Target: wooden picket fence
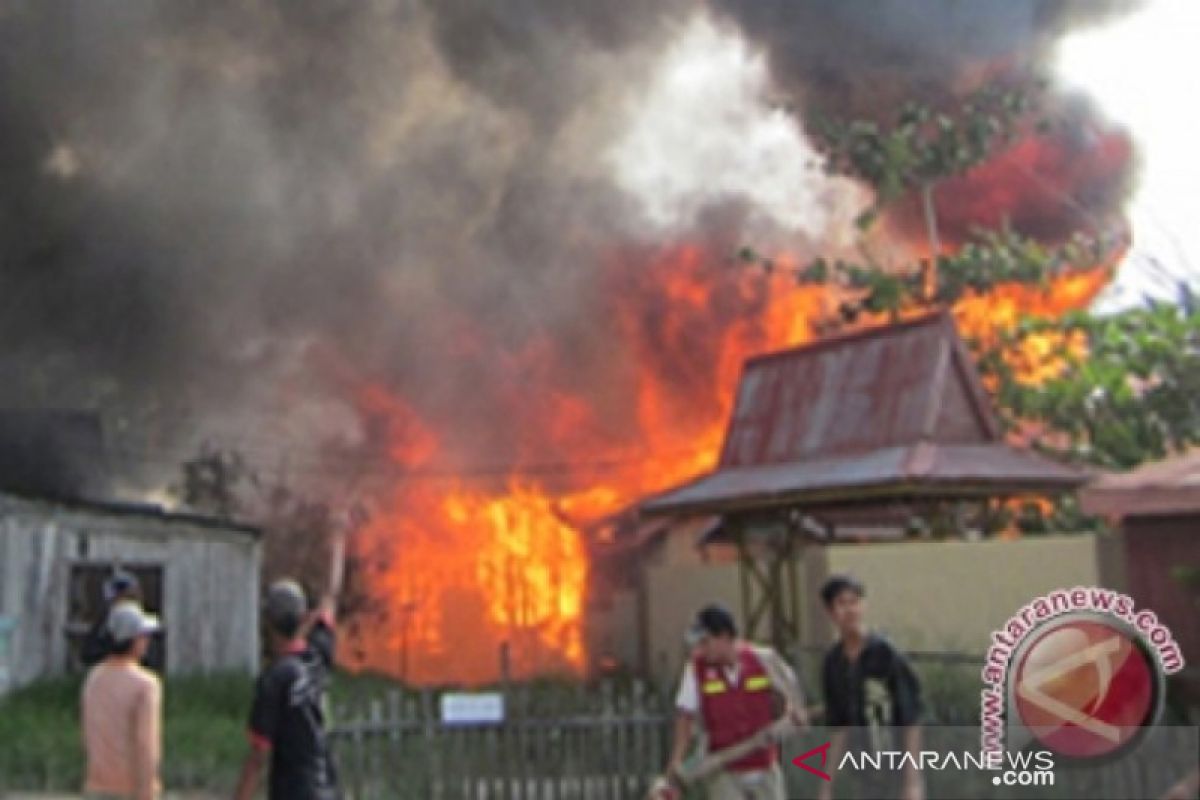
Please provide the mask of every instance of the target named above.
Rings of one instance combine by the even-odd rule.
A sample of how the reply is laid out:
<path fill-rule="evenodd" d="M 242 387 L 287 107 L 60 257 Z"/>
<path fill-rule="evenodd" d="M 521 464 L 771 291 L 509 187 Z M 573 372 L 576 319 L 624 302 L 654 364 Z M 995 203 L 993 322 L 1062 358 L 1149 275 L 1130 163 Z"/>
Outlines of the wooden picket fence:
<path fill-rule="evenodd" d="M 348 800 L 421 798 L 425 800 L 623 800 L 640 797 L 667 760 L 671 721 L 670 706 L 644 684 L 636 683 L 619 688 L 613 685 L 567 691 L 548 698 L 546 689 L 520 685 L 504 691 L 506 711 L 504 722 L 472 725 L 442 723 L 436 693 L 403 694 L 396 690 L 356 706 L 334 707 L 332 739 Z"/>
<path fill-rule="evenodd" d="M 634 682 L 622 684 L 556 686 L 525 684 L 504 688 L 505 716 L 502 723 L 473 725 L 446 724 L 441 720 L 437 692 L 388 690 L 357 702 L 334 706 L 331 732 L 346 800 L 639 800 L 666 763 L 673 720 L 672 688 Z M 1127 798 L 1160 796 L 1167 778 L 1184 774 L 1200 746 L 1200 714 L 1186 724 L 1158 727 L 1135 758 L 1120 760 L 1106 767 L 1057 765 L 1053 797 Z M 955 653 L 909 653 L 924 685 L 926 742 L 933 749 L 958 752 L 978 746 L 978 658 Z M 974 774 L 945 772 L 928 775 L 928 797 L 1012 798 L 1018 795 Z M 808 774 L 785 769 L 789 797 L 813 798 L 817 788 Z M 784 761 L 829 738 L 819 727 L 785 746 Z M 819 652 L 796 654 L 802 674 L 814 674 Z"/>

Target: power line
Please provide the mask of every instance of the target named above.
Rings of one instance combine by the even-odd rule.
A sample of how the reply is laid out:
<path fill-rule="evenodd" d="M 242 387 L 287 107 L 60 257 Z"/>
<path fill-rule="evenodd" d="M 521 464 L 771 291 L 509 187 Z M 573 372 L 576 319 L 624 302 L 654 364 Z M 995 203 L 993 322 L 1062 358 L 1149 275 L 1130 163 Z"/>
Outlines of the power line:
<path fill-rule="evenodd" d="M 355 469 L 369 475 L 388 476 L 409 480 L 546 476 L 622 470 L 633 466 L 700 457 L 709 453 L 706 449 L 696 448 L 603 459 L 484 463 L 456 465 L 442 463 L 410 466 L 398 462 L 388 454 L 378 452 L 370 454 L 299 452 L 287 449 L 242 448 L 232 443 L 227 452 L 243 456 L 250 455 L 283 462 L 287 470 L 309 475 L 344 476 L 344 470 Z M 94 456 L 113 456 L 120 460 L 144 466 L 166 466 L 179 467 L 200 455 L 196 450 L 182 445 L 153 448 L 126 443 L 68 443 L 56 449 L 58 453 Z"/>

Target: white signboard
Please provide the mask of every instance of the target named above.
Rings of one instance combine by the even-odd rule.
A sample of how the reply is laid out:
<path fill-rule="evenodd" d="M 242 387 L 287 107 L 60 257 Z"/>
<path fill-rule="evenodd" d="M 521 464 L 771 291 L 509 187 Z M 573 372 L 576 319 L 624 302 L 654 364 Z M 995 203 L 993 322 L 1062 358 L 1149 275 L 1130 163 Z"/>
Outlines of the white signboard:
<path fill-rule="evenodd" d="M 441 722 L 446 725 L 472 725 L 493 724 L 503 722 L 505 715 L 503 694 L 497 692 L 449 692 L 442 695 L 440 699 Z"/>

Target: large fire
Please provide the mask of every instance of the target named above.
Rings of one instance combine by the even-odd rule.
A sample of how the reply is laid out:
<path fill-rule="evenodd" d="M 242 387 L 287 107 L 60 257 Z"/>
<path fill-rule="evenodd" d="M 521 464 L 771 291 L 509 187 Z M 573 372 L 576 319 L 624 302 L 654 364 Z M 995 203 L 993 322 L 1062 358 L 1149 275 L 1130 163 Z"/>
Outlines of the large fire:
<path fill-rule="evenodd" d="M 1012 332 L 1024 318 L 1056 319 L 1071 311 L 1085 308 L 1091 304 L 1112 277 L 1115 261 L 1083 271 L 1070 272 L 1056 277 L 1045 287 L 1017 283 L 1001 285 L 986 293 L 972 292 L 960 299 L 952 309 L 956 324 L 963 335 L 979 342 L 982 347 L 989 349 L 1000 345 L 1003 356 L 1016 381 L 1029 385 L 1041 384 L 1060 375 L 1070 359 L 1078 359 L 1086 354 L 1087 343 L 1082 331 L 1029 333 L 1008 344 L 1002 337 Z"/>
<path fill-rule="evenodd" d="M 558 464 L 530 459 L 492 474 L 438 469 L 442 447 L 433 415 L 422 416 L 404 400 L 373 384 L 360 392 L 362 409 L 387 418 L 388 453 L 404 473 L 356 539 L 356 553 L 374 612 L 362 614 L 352 634 L 350 666 L 384 671 L 417 683 L 474 683 L 552 673 L 578 673 L 586 668 L 583 621 L 588 566 L 581 525 L 711 467 L 718 455 L 741 363 L 748 355 L 809 340 L 817 323 L 829 320 L 841 299 L 833 287 L 801 285 L 781 271 L 771 275 L 733 267 L 696 247 L 683 247 L 641 259 L 615 259 L 604 289 L 611 294 L 620 352 L 634 353 L 622 402 L 627 420 L 622 434 L 599 433 L 596 407 L 613 402 L 549 380 L 538 361 L 566 357 L 552 342 L 540 342 L 513 361 L 533 380 L 546 380 L 530 390 L 542 399 L 536 413 L 541 435 L 575 457 Z M 965 335 L 991 341 L 1025 315 L 1057 315 L 1088 305 L 1109 276 L 1108 266 L 1061 277 L 1044 288 L 1014 285 L 963 298 L 953 310 Z M 1020 372 L 1031 380 L 1045 379 L 1055 368 L 1059 343 L 1049 342 L 1013 353 Z"/>

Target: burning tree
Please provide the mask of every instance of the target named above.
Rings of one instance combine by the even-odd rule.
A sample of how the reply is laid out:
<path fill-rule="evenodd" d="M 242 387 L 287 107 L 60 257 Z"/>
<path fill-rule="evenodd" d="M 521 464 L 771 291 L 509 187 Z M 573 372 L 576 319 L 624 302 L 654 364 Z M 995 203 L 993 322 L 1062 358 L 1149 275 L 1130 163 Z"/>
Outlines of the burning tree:
<path fill-rule="evenodd" d="M 828 171 L 864 180 L 875 192 L 875 200 L 857 220 L 864 233 L 892 214 L 903 220 L 917 203 L 927 239 L 927 253 L 901 265 L 882 264 L 864 244 L 862 262 L 819 258 L 792 271 L 799 284 L 841 286 L 850 296 L 840 306 L 840 324 L 905 316 L 934 307 L 952 307 L 1013 437 L 1079 462 L 1125 469 L 1199 442 L 1200 308 L 1184 286 L 1178 305 L 1147 301 L 1147 306 L 1111 314 L 1095 314 L 1087 308 L 1112 276 L 1127 247 L 1124 222 L 1095 220 L 1067 191 L 1034 174 L 1021 160 L 1052 127 L 1040 113 L 1037 84 L 984 88 L 951 114 L 909 103 L 890 126 L 867 120 L 842 121 L 818 116 L 812 129 L 826 157 Z M 1083 228 L 1037 237 L 1017 231 L 1006 217 L 993 227 L 975 224 L 953 237 L 943 235 L 937 201 L 938 186 L 957 181 L 959 194 L 974 173 L 1008 163 L 1062 203 L 1082 212 Z M 1094 157 L 1101 162 L 1124 148 L 1118 139 L 1099 137 Z M 775 263 L 746 248 L 741 259 L 774 270 Z"/>

